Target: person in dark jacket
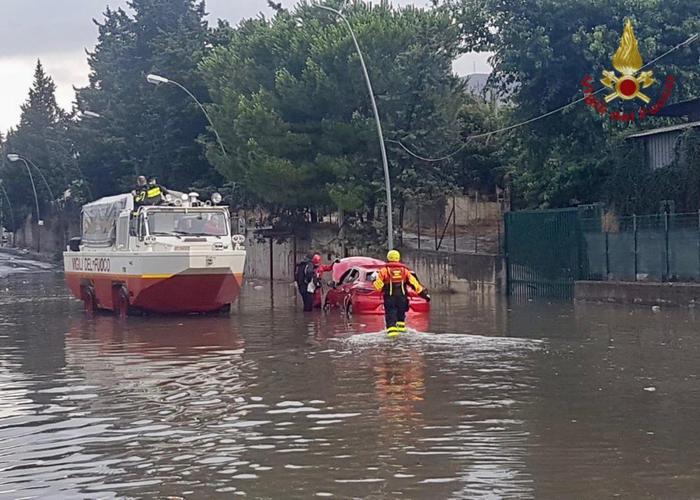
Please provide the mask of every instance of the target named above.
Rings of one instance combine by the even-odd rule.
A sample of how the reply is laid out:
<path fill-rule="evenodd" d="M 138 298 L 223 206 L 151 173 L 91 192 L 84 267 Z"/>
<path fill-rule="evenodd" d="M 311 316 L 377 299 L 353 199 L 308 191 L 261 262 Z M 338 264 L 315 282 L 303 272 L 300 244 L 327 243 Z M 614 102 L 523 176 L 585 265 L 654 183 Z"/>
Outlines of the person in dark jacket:
<path fill-rule="evenodd" d="M 322 275 L 326 272 L 332 271 L 334 265 L 337 261 L 330 265 L 323 265 L 321 256 L 318 253 L 313 255 L 309 255 L 301 262 L 297 266 L 295 273 L 295 280 L 304 304 L 304 311 L 312 311 L 314 307 L 321 308 L 321 295 Z"/>
<path fill-rule="evenodd" d="M 313 263 L 313 256 L 307 255 L 305 259 L 297 264 L 295 271 L 295 281 L 296 283 L 303 302 L 303 310 L 306 312 L 312 311 L 313 307 L 313 301 L 315 289 L 315 273 Z"/>

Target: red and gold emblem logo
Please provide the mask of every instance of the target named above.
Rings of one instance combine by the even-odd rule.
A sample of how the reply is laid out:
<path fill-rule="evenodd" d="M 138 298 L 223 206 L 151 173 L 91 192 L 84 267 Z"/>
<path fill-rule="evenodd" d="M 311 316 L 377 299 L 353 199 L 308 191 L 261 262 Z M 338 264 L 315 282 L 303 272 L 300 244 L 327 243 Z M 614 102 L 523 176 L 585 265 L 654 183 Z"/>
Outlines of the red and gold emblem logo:
<path fill-rule="evenodd" d="M 641 91 L 656 83 L 652 71 L 640 71 L 643 66 L 643 61 L 638 47 L 638 43 L 633 30 L 632 22 L 628 20 L 625 25 L 623 34 L 619 46 L 612 59 L 612 64 L 616 71 L 603 71 L 603 77 L 600 82 L 613 91 L 604 98 L 608 103 L 618 98 L 625 100 L 641 99 L 646 105 L 652 100 Z"/>
<path fill-rule="evenodd" d="M 656 115 L 667 102 L 675 85 L 675 80 L 673 76 L 666 76 L 661 95 L 655 103 L 648 107 L 643 106 L 636 110 L 630 110 L 629 105 L 620 107 L 616 110 L 610 109 L 609 104 L 617 100 L 628 102 L 638 99 L 646 105 L 650 103 L 652 99 L 643 91 L 657 83 L 651 70 L 643 71 L 644 65 L 635 35 L 631 20 L 626 20 L 619 46 L 611 59 L 614 70 L 603 70 L 603 78 L 599 80 L 606 88 L 612 91 L 606 95 L 604 99 L 599 99 L 595 96 L 603 89 L 594 92 L 593 87 L 594 79 L 588 74 L 581 82 L 586 104 L 598 111 L 601 115 L 606 114 L 613 120 L 617 121 L 628 122 L 643 120 L 649 115 Z"/>

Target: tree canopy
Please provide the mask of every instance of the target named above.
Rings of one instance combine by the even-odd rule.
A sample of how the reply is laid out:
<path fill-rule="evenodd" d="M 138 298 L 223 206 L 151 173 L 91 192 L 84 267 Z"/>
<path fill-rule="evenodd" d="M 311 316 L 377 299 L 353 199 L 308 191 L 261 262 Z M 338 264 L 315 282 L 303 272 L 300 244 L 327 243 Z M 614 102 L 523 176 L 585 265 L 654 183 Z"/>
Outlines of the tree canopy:
<path fill-rule="evenodd" d="M 612 69 L 611 58 L 619 44 L 625 20 L 632 20 L 644 61 L 649 62 L 700 31 L 700 3 L 693 0 L 673 0 L 665 3 L 654 0 L 556 0 L 503 2 L 498 0 L 450 0 L 446 3 L 461 22 L 464 47 L 494 51 L 491 83 L 512 101 L 512 122 L 525 120 L 558 108 L 582 97 L 581 80 L 586 75 L 592 75 L 597 83 L 604 69 Z M 630 210 L 643 209 L 621 197 L 623 186 L 619 184 L 620 153 L 630 150 L 629 146 L 620 146 L 619 138 L 632 128 L 659 126 L 659 121 L 618 125 L 581 103 L 514 131 L 508 136 L 506 157 L 521 205 L 532 207 L 553 207 L 606 200 Z M 697 45 L 688 45 L 655 63 L 651 68 L 660 82 L 667 75 L 674 75 L 678 83 L 673 98 L 677 100 L 698 96 L 700 89 Z M 662 85 L 657 85 L 652 93 L 657 97 Z"/>
<path fill-rule="evenodd" d="M 156 176 L 160 182 L 185 189 L 198 183 L 208 184 L 219 179 L 207 161 L 197 140 L 206 130 L 207 121 L 190 97 L 174 85 L 154 86 L 146 82 L 146 76 L 152 72 L 182 84 L 201 100 L 208 101 L 207 89 L 196 67 L 209 50 L 211 33 L 205 20 L 204 3 L 193 0 L 132 0 L 129 4 L 133 12 L 107 9 L 103 20 L 98 23 L 98 43 L 88 57 L 91 72 L 88 86 L 77 91 L 77 108 L 99 114 L 100 118 L 83 119 L 74 129 L 75 141 L 80 144 L 80 161 L 83 170 L 90 179 L 96 195 L 106 195 L 132 186 L 136 175 Z"/>
<path fill-rule="evenodd" d="M 48 188 L 38 181 L 41 203 L 49 208 L 49 190 L 60 195 L 67 187 L 76 201 L 130 189 L 137 174 L 157 177 L 161 183 L 180 189 L 221 189 L 235 206 L 258 207 L 289 220 L 312 219 L 317 210 L 342 211 L 349 220 L 383 234 L 384 182 L 377 132 L 366 84 L 350 30 L 338 15 L 303 1 L 290 10 L 269 1 L 271 16 L 208 26 L 203 0 L 131 0 L 127 9 L 107 10 L 97 24 L 97 45 L 88 55 L 90 84 L 77 90 L 74 110 L 67 114 L 56 105 L 54 84 L 39 62 L 19 126 L 2 141 L 2 177 L 20 218 L 32 209 L 33 196 L 23 164 L 7 162 L 6 153 L 20 153 L 33 161 L 46 176 Z M 700 31 L 700 4 L 695 0 L 454 0 L 434 0 L 430 8 L 396 7 L 390 4 L 326 0 L 325 5 L 343 10 L 366 60 L 381 118 L 398 221 L 408 200 L 434 200 L 456 190 L 493 191 L 494 185 L 511 183 L 519 207 L 558 207 L 605 200 L 624 213 L 653 210 L 659 198 L 674 198 L 681 209 L 698 209 L 696 138 L 689 132 L 687 148 L 672 166 L 652 173 L 624 136 L 632 130 L 665 123 L 657 119 L 639 123 L 615 123 L 581 103 L 564 107 L 582 97 L 581 78 L 590 74 L 595 83 L 610 66 L 625 21 L 631 19 L 645 63 L 659 57 Z M 685 44 L 650 67 L 658 81 L 671 74 L 678 81 L 673 100 L 699 96 L 698 44 Z M 489 85 L 501 94 L 496 103 L 470 95 L 451 67 L 456 57 L 465 51 L 491 51 L 494 69 Z M 150 72 L 179 83 L 204 104 L 222 138 L 226 153 L 219 147 L 206 118 L 192 98 L 175 84 L 150 85 L 145 79 Z M 472 141 L 467 137 L 506 127 L 507 132 Z M 422 157 L 445 157 L 440 161 L 426 161 Z M 648 92 L 656 99 L 659 84 Z"/>
<path fill-rule="evenodd" d="M 208 145 L 208 157 L 225 177 L 242 183 L 258 200 L 278 211 L 302 212 L 317 207 L 340 208 L 372 218 L 375 207 L 383 203 L 384 181 L 377 134 L 368 91 L 349 29 L 336 15 L 303 3 L 291 11 L 279 9 L 273 17 L 248 20 L 230 30 L 228 43 L 215 49 L 201 64 L 213 103 L 209 107 L 216 124 L 220 124 L 229 157 L 224 157 L 213 142 Z M 355 2 L 344 11 L 357 37 L 371 77 L 386 138 L 406 140 L 417 146 L 443 149 L 459 141 L 458 115 L 464 100 L 463 82 L 452 74 L 452 62 L 458 52 L 459 32 L 445 9 L 396 8 L 384 3 L 377 7 Z M 396 146 L 390 148 L 390 172 L 399 207 L 405 198 L 421 194 L 427 196 L 452 186 L 455 176 L 454 164 L 430 165 L 415 159 Z"/>

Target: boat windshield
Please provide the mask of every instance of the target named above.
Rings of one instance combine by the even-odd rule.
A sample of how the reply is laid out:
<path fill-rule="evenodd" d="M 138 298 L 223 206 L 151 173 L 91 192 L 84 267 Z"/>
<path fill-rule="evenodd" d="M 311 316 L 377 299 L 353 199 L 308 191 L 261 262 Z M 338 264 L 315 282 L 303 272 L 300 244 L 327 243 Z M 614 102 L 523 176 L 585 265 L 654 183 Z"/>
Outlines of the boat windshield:
<path fill-rule="evenodd" d="M 157 236 L 172 235 L 178 236 L 182 235 L 195 236 L 228 236 L 227 220 L 224 213 L 220 211 L 213 211 L 209 212 L 205 211 L 190 212 L 178 211 L 154 211 L 148 213 L 148 234 Z"/>

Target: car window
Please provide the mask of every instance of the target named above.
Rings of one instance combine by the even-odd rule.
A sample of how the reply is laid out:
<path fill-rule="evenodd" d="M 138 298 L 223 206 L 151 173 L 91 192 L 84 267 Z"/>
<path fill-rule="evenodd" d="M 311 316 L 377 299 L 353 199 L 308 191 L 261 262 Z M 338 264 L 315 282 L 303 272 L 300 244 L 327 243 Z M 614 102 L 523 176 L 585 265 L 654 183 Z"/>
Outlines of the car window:
<path fill-rule="evenodd" d="M 365 277 L 365 280 L 369 282 L 373 282 L 376 280 L 378 273 L 377 271 L 371 271 L 367 273 Z"/>
<path fill-rule="evenodd" d="M 352 269 L 350 269 L 348 270 L 342 274 L 338 280 L 338 283 L 344 283 L 346 279 L 349 275 L 351 273 Z"/>
<path fill-rule="evenodd" d="M 350 270 L 350 271 L 342 282 L 342 283 L 347 284 L 356 281 L 359 276 L 359 270 L 355 269 Z"/>

